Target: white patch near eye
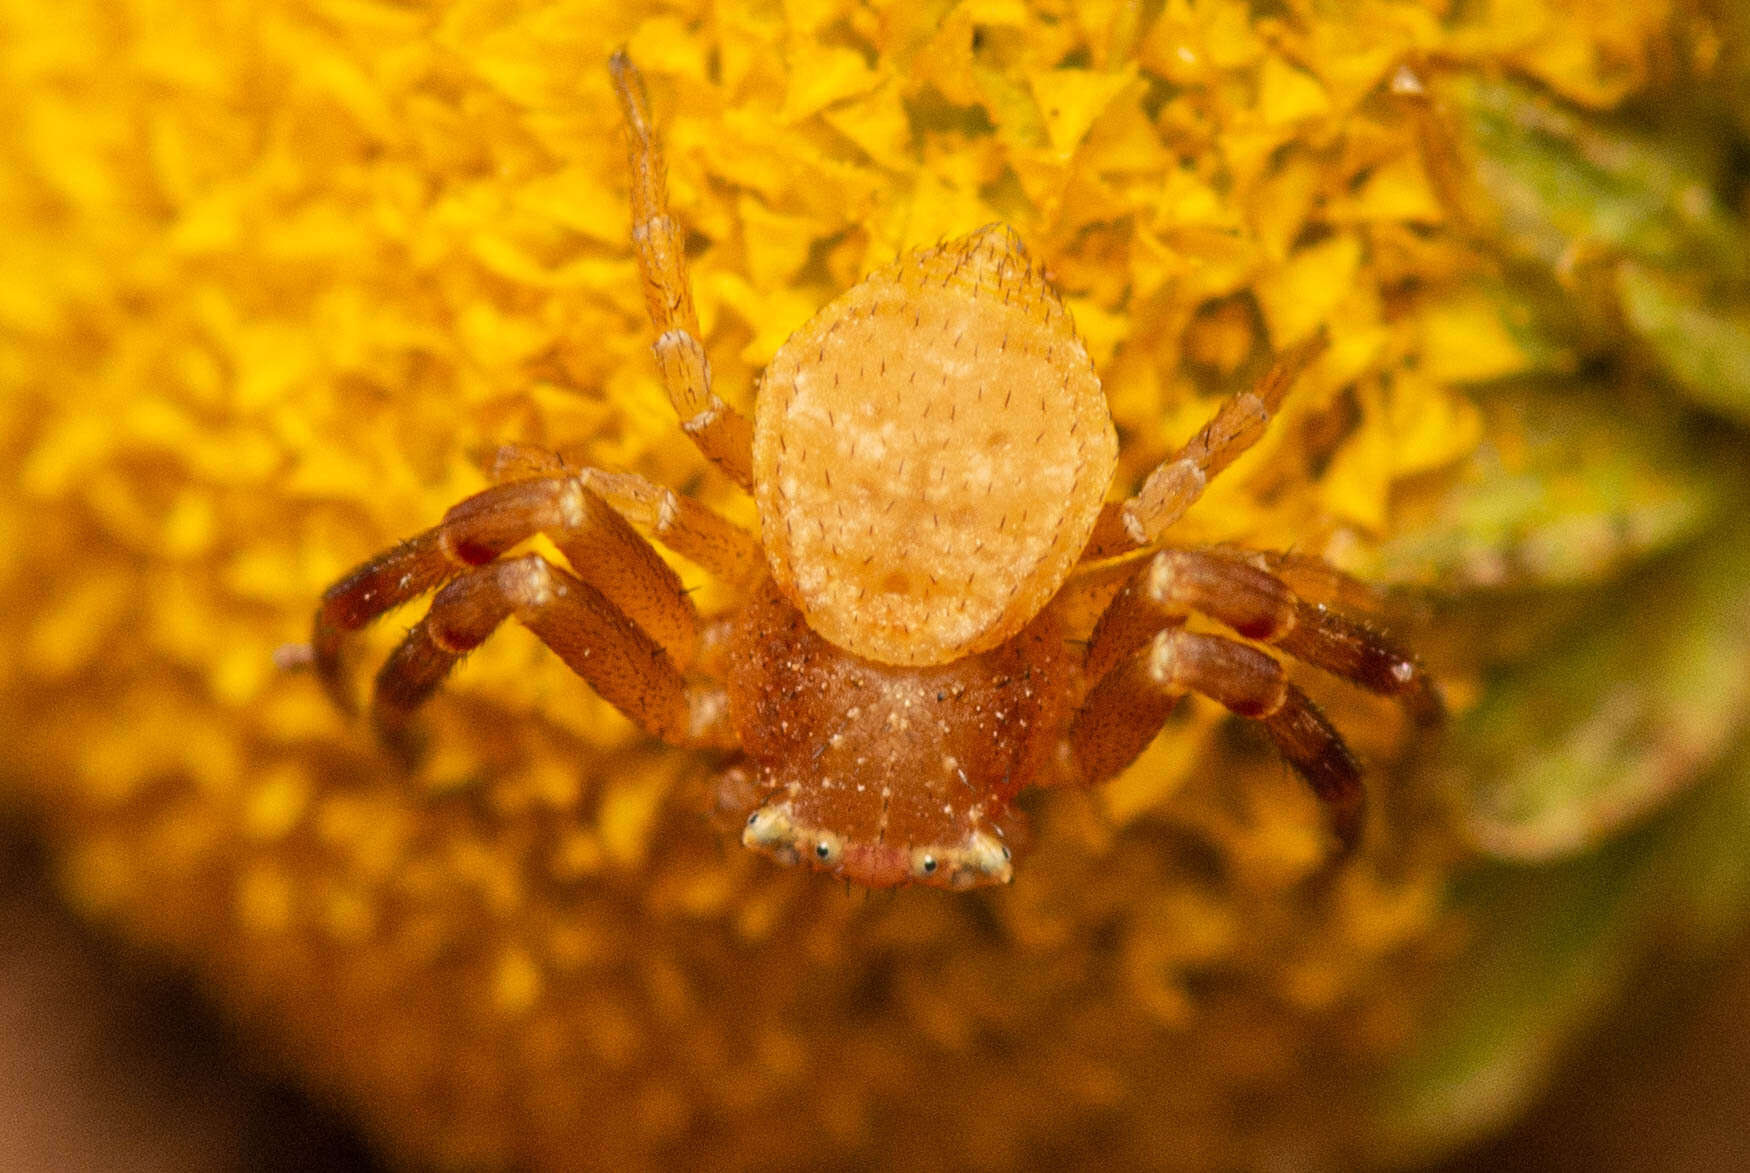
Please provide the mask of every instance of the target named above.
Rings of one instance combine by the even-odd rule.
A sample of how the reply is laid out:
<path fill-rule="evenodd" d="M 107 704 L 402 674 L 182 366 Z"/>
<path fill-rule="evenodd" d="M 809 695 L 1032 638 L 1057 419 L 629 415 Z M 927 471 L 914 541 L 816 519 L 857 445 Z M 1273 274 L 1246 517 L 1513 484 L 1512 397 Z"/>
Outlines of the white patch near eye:
<path fill-rule="evenodd" d="M 796 861 L 795 845 L 797 836 L 797 829 L 791 816 L 788 803 L 780 802 L 763 806 L 750 815 L 742 835 L 743 844 L 751 849 L 764 851 L 783 862 L 792 863 Z"/>
<path fill-rule="evenodd" d="M 991 883 L 1008 883 L 1012 878 L 1011 852 L 996 835 L 976 829 L 957 845 L 936 844 L 911 849 L 911 872 L 914 878 L 959 889 Z"/>
<path fill-rule="evenodd" d="M 964 849 L 967 869 L 982 878 L 1006 883 L 1013 876 L 1010 861 L 1011 854 L 1001 840 L 984 831 L 975 831 L 969 836 Z"/>

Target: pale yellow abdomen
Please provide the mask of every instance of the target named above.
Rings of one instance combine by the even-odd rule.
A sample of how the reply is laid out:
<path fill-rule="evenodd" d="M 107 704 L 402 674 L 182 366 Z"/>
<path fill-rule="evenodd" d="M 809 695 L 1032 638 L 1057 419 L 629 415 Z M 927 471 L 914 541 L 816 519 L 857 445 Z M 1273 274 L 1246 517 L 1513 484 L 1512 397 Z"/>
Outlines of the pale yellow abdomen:
<path fill-rule="evenodd" d="M 754 450 L 755 493 L 774 580 L 821 636 L 854 653 L 883 662 L 911 665 L 941 663 L 996 646 L 1022 628 L 1056 593 L 1087 541 L 1115 469 L 1116 439 L 1099 380 L 1067 314 L 1009 229 L 994 226 L 880 269 L 830 304 L 783 345 L 765 374 L 756 408 Z"/>

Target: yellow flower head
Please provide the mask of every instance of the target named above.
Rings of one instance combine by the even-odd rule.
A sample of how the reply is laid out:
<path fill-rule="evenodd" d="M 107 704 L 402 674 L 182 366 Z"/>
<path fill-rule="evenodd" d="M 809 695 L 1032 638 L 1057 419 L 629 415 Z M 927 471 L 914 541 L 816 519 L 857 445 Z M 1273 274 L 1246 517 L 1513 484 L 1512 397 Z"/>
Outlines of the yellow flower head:
<path fill-rule="evenodd" d="M 1269 754 L 1198 706 L 1103 793 L 1038 796 L 1034 850 L 1013 889 L 979 896 L 849 894 L 746 854 L 705 816 L 709 763 L 649 744 L 520 629 L 489 641 L 432 708 L 429 757 L 408 771 L 276 659 L 337 575 L 485 484 L 480 454 L 510 442 L 587 455 L 750 516 L 680 435 L 658 380 L 629 245 L 625 162 L 605 61 L 622 44 L 649 75 L 719 392 L 745 410 L 759 369 L 816 307 L 901 251 L 998 220 L 1014 226 L 1061 290 L 1105 382 L 1131 485 L 1277 350 L 1328 327 L 1333 350 L 1266 438 L 1174 534 L 1360 560 L 1393 527 L 1393 488 L 1452 468 L 1482 433 L 1461 385 L 1528 366 L 1499 307 L 1475 294 L 1476 254 L 1454 231 L 1393 73 L 1422 60 L 1505 62 L 1583 103 L 1614 102 L 1653 68 L 1661 5 L 1370 0 L 1356 4 L 1019 0 L 657 5 L 544 0 L 0 0 L 0 463 L 0 719 L 9 730 L 8 796 L 41 812 L 77 906 L 185 961 L 410 1162 L 644 1165 L 707 1145 L 735 1166 L 788 1161 L 810 1145 L 850 1163 L 994 1166 L 1096 1140 L 1113 1159 L 1194 1164 L 1271 1140 L 1348 1135 L 1348 1085 L 1309 1105 L 1286 1091 L 1310 1062 L 1369 1067 L 1403 1044 L 1408 989 L 1433 945 L 1444 838 L 1396 801 L 1371 854 L 1309 897 L 1323 854 L 1312 804 Z M 1344 695 L 1332 702 L 1375 716 L 1364 752 L 1385 760 L 1401 732 L 1390 711 Z M 683 566 L 707 609 L 728 596 Z"/>

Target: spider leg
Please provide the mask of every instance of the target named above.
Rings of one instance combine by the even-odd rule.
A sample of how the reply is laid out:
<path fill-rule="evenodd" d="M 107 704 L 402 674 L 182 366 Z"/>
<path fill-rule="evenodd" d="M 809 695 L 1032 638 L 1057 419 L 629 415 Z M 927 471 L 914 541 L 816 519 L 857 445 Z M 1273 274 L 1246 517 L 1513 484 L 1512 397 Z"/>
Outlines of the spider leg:
<path fill-rule="evenodd" d="M 1250 550 L 1239 547 L 1223 547 L 1215 551 L 1262 569 L 1280 580 L 1304 601 L 1330 606 L 1353 616 L 1385 622 L 1392 610 L 1387 592 L 1373 584 L 1362 581 L 1338 569 L 1322 558 L 1293 551 Z"/>
<path fill-rule="evenodd" d="M 705 456 L 743 489 L 752 488 L 752 431 L 748 421 L 712 391 L 710 365 L 699 337 L 699 326 L 686 270 L 684 229 L 669 212 L 665 165 L 652 122 L 642 76 L 622 50 L 610 59 L 610 70 L 626 127 L 631 174 L 632 242 L 644 287 L 648 311 L 658 336 L 653 348 L 666 389 L 687 433 Z"/>
<path fill-rule="evenodd" d="M 1202 494 L 1208 483 L 1260 439 L 1290 387 L 1329 344 L 1324 330 L 1281 354 L 1256 385 L 1225 400 L 1210 421 L 1172 456 L 1155 467 L 1135 496 L 1102 512 L 1083 559 L 1102 558 L 1154 543 Z"/>
<path fill-rule="evenodd" d="M 1109 672 L 1087 697 L 1070 729 L 1069 745 L 1085 781 L 1096 781 L 1118 773 L 1141 753 L 1178 700 L 1187 691 L 1209 696 L 1239 715 L 1259 721 L 1285 757 L 1325 805 L 1333 831 L 1346 854 L 1358 841 L 1366 804 L 1360 766 L 1340 736 L 1310 699 L 1287 679 L 1283 666 L 1264 651 L 1225 637 L 1190 632 L 1174 625 L 1161 630 Z"/>
<path fill-rule="evenodd" d="M 756 537 L 696 501 L 635 474 L 587 468 L 576 473 L 577 479 L 611 505 L 620 515 L 645 528 L 665 546 L 710 572 L 714 578 L 727 584 L 751 588 L 767 574 L 767 561 Z"/>
<path fill-rule="evenodd" d="M 1103 614 L 1093 633 L 1084 666 L 1087 680 L 1097 682 L 1125 658 L 1131 656 L 1163 627 L 1181 625 L 1193 611 L 1214 618 L 1248 639 L 1271 644 L 1290 656 L 1377 693 L 1398 698 L 1420 724 L 1433 724 L 1443 715 L 1438 692 L 1415 658 L 1370 627 L 1342 613 L 1300 598 L 1280 577 L 1252 563 L 1248 554 L 1171 548 L 1153 555 Z M 1336 585 L 1360 586 L 1331 570 Z"/>
<path fill-rule="evenodd" d="M 405 747 L 409 719 L 465 654 L 479 646 L 505 619 L 513 614 L 595 690 L 653 736 L 682 745 L 693 740 L 695 703 L 677 667 L 663 647 L 597 589 L 534 554 L 489 563 L 464 572 L 437 593 L 426 616 L 414 627 L 377 674 L 371 712 L 379 734 L 390 744 Z M 698 698 L 702 721 L 713 717 L 710 690 L 702 690 Z"/>
<path fill-rule="evenodd" d="M 479 460 L 479 465 L 492 483 L 497 484 L 518 480 L 564 475 L 569 469 L 561 455 L 546 447 L 518 442 L 507 442 L 497 446 Z"/>
<path fill-rule="evenodd" d="M 470 567 L 490 563 L 510 547 L 540 532 L 550 536 L 582 579 L 645 632 L 679 665 L 691 662 L 699 618 L 678 577 L 631 525 L 575 475 L 509 482 L 488 489 L 452 507 L 438 525 L 362 564 L 326 590 L 314 621 L 313 658 L 318 677 L 343 710 L 351 707 L 341 662 L 345 637 L 393 608 L 443 585 Z"/>
<path fill-rule="evenodd" d="M 622 516 L 642 527 L 664 545 L 728 584 L 752 588 L 766 574 L 766 560 L 756 537 L 699 503 L 636 474 L 607 471 L 591 467 L 569 467 L 560 456 L 547 449 L 523 444 L 505 444 L 497 448 L 483 464 L 489 476 L 496 482 L 535 477 L 575 475 L 586 488 L 600 495 Z"/>
<path fill-rule="evenodd" d="M 1390 80 L 1390 91 L 1408 111 L 1424 170 L 1442 209 L 1459 235 L 1479 237 L 1483 227 L 1473 209 L 1476 205 L 1475 168 L 1469 160 L 1454 128 L 1454 116 L 1428 84 L 1427 63 L 1410 60 L 1397 65 Z"/>

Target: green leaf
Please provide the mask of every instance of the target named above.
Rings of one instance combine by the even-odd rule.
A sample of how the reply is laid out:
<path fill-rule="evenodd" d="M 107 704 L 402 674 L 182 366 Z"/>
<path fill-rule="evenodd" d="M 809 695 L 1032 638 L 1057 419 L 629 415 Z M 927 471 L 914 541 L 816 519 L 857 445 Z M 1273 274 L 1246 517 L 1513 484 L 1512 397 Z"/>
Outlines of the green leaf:
<path fill-rule="evenodd" d="M 1711 951 L 1731 944 L 1750 917 L 1750 737 L 1741 737 L 1714 776 L 1674 812 L 1674 825 L 1661 854 L 1661 867 L 1669 874 L 1671 899 L 1658 910 L 1660 931 L 1678 937 L 1694 952 Z"/>
<path fill-rule="evenodd" d="M 1530 299 L 1553 334 L 1590 334 L 1592 345 L 1617 346 L 1623 327 L 1682 392 L 1703 406 L 1750 420 L 1750 234 L 1733 206 L 1731 121 L 1705 86 L 1668 94 L 1656 105 L 1636 112 L 1605 115 L 1577 112 L 1521 84 L 1478 80 L 1457 91 L 1475 151 L 1477 185 L 1493 207 L 1506 253 L 1537 262 L 1552 277 L 1551 288 Z"/>
<path fill-rule="evenodd" d="M 1719 304 L 1706 293 L 1649 268 L 1624 261 L 1617 269 L 1617 289 L 1628 326 L 1644 339 L 1667 374 L 1700 403 L 1750 422 L 1750 303 Z"/>
<path fill-rule="evenodd" d="M 1454 895 L 1455 913 L 1474 933 L 1468 947 L 1446 974 L 1415 1049 L 1384 1080 L 1375 1101 L 1377 1139 L 1386 1163 L 1418 1161 L 1493 1131 L 1522 1110 L 1543 1086 L 1567 1043 L 1615 999 L 1633 969 L 1634 904 L 1644 847 L 1620 845 L 1613 851 L 1561 867 L 1533 870 L 1496 866 L 1470 878 Z"/>
<path fill-rule="evenodd" d="M 1476 152 L 1476 179 L 1497 208 L 1508 245 L 1555 270 L 1565 270 L 1590 253 L 1602 252 L 1739 281 L 1750 275 L 1743 228 L 1722 197 L 1727 142 L 1710 105 L 1670 95 L 1653 116 L 1599 115 L 1576 111 L 1520 83 L 1475 79 L 1457 91 Z"/>
<path fill-rule="evenodd" d="M 1698 533 L 1717 509 L 1719 491 L 1680 434 L 1677 421 L 1656 410 L 1628 411 L 1615 393 L 1590 393 L 1585 384 L 1519 384 L 1502 387 L 1478 399 L 1486 418 L 1485 439 L 1453 482 L 1436 486 L 1432 496 L 1407 496 L 1396 507 L 1401 536 L 1385 543 L 1363 573 L 1381 581 L 1430 586 L 1447 593 L 1473 588 L 1573 585 L 1601 581 L 1633 561 L 1674 546 Z"/>
<path fill-rule="evenodd" d="M 1484 702 L 1456 730 L 1454 753 L 1468 782 L 1462 799 L 1467 830 L 1482 850 L 1505 859 L 1540 860 L 1570 855 L 1610 838 L 1684 789 L 1718 760 L 1750 715 L 1750 527 L 1741 518 L 1704 536 L 1692 549 L 1588 610 L 1565 643 L 1519 666 L 1491 685 Z"/>
<path fill-rule="evenodd" d="M 1693 956 L 1730 940 L 1750 909 L 1750 740 L 1744 740 L 1689 798 L 1643 833 L 1626 837 L 1591 855 L 1544 867 L 1489 864 L 1459 884 L 1452 895 L 1453 914 L 1472 929 L 1469 944 L 1443 977 L 1416 1046 L 1380 1083 L 1374 1105 L 1380 1154 L 1386 1161 L 1418 1162 L 1501 1128 L 1540 1094 L 1567 1050 L 1617 1002 L 1656 944 L 1686 946 Z"/>

